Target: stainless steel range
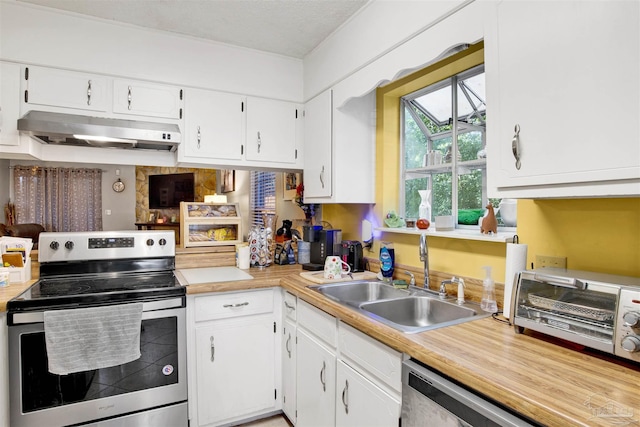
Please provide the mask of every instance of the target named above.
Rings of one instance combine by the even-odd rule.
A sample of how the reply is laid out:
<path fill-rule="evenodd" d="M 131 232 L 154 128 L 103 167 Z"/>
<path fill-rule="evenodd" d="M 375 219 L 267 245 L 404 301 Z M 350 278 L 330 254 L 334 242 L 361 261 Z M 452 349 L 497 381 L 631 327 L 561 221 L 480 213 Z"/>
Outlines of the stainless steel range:
<path fill-rule="evenodd" d="M 188 426 L 185 318 L 185 290 L 174 276 L 175 260 L 175 239 L 172 231 L 142 231 L 41 233 L 39 239 L 40 279 L 25 292 L 8 302 L 11 425 L 15 427 L 80 425 L 109 426 Z M 83 358 L 72 353 L 78 346 L 82 352 L 96 351 L 99 360 L 80 361 L 96 367 L 79 371 L 59 365 L 60 360 L 73 366 Z M 113 360 L 123 356 L 114 348 L 126 344 L 134 354 L 130 361 L 113 365 Z M 68 342 L 61 342 L 53 339 L 56 333 L 68 338 Z M 86 324 L 69 322 L 76 317 L 88 319 Z M 101 323 L 95 335 L 88 324 Z"/>

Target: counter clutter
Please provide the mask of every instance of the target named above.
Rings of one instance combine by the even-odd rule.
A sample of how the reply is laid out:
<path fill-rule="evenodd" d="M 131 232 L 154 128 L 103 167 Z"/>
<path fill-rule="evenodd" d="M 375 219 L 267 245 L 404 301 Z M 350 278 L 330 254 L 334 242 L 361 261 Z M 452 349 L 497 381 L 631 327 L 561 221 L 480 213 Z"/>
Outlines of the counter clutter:
<path fill-rule="evenodd" d="M 640 422 L 640 366 L 579 348 L 530 331 L 520 335 L 514 333 L 513 328 L 489 318 L 412 335 L 399 332 L 332 301 L 306 287 L 313 284 L 301 277 L 299 264 L 246 270 L 254 279 L 225 282 L 192 284 L 187 287 L 187 294 L 196 294 L 266 288 L 279 286 L 385 344 L 422 362 L 463 384 L 544 425 L 557 426 L 604 426 L 623 421 L 632 424 Z M 0 289 L 0 309 L 6 310 L 6 301 L 29 286 L 29 282 Z"/>

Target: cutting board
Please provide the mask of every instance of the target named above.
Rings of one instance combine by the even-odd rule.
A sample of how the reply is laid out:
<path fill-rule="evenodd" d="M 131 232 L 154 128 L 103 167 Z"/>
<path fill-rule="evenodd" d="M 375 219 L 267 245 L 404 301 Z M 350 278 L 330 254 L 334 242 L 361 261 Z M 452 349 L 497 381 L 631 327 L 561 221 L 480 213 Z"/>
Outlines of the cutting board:
<path fill-rule="evenodd" d="M 204 268 L 198 268 L 182 269 L 178 270 L 186 280 L 188 285 L 219 282 L 245 280 L 253 279 L 253 276 L 235 267 L 206 267 Z"/>
<path fill-rule="evenodd" d="M 323 277 L 324 271 L 315 271 L 313 272 L 301 272 L 300 275 L 305 279 L 320 284 L 335 283 L 354 280 L 374 280 L 377 278 L 377 274 L 373 272 L 367 271 L 363 272 L 353 273 L 353 279 L 348 276 L 345 276 L 339 279 L 326 279 Z"/>

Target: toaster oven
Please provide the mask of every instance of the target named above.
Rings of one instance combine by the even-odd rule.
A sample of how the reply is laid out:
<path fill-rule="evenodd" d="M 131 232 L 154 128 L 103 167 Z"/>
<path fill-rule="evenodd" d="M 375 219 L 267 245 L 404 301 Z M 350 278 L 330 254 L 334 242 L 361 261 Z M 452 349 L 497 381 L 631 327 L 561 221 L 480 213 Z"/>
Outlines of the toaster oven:
<path fill-rule="evenodd" d="M 631 360 L 640 363 L 640 278 L 561 269 L 539 269 L 519 272 L 516 287 L 512 295 L 511 318 L 517 333 L 521 333 L 526 329 L 533 330 Z"/>

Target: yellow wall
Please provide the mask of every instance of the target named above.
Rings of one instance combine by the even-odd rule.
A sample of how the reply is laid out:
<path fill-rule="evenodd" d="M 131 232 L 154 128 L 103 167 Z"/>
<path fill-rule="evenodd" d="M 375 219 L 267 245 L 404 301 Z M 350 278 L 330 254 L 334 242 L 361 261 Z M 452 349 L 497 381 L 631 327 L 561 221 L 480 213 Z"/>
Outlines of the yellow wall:
<path fill-rule="evenodd" d="M 518 201 L 518 234 L 521 242 L 529 245 L 527 267 L 530 268 L 536 254 L 567 257 L 567 268 L 626 275 L 640 276 L 640 198 L 623 199 L 522 200 Z M 398 210 L 399 168 L 399 97 L 430 84 L 427 78 L 439 80 L 483 62 L 482 43 L 433 66 L 428 67 L 378 90 L 376 148 L 376 205 L 324 205 L 323 219 L 343 230 L 343 239 L 360 239 L 360 221 L 365 218 L 372 218 L 375 226 L 381 226 L 384 215 L 391 210 Z M 501 243 L 452 239 L 430 236 L 428 240 L 430 251 L 430 266 L 432 270 L 480 279 L 484 277 L 483 265 L 493 266 L 494 280 L 504 282 L 506 245 Z M 374 248 L 364 256 L 377 257 L 381 240 L 394 242 L 397 263 L 420 267 L 417 235 L 404 235 L 384 232 L 375 234 Z M 453 63 L 466 54 L 469 60 L 460 71 Z"/>

